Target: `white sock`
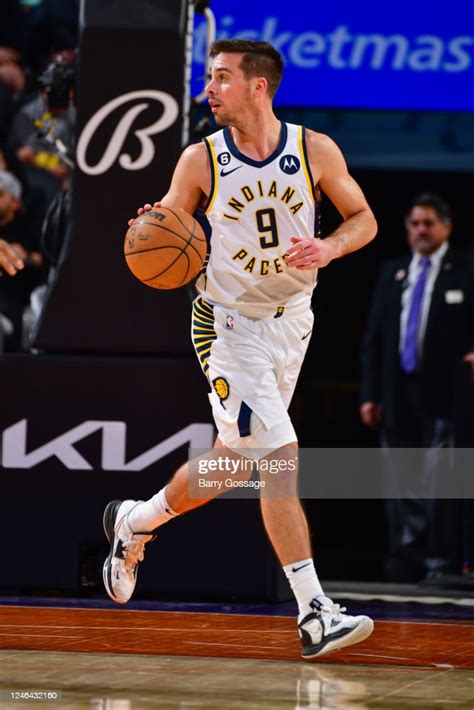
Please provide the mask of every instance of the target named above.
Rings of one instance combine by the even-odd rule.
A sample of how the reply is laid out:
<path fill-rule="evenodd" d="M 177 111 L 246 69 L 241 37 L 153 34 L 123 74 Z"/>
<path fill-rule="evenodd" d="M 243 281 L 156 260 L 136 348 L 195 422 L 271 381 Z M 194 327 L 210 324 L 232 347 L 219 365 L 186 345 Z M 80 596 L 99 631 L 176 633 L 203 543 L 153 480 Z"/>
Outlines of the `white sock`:
<path fill-rule="evenodd" d="M 315 570 L 313 559 L 308 558 L 283 567 L 291 588 L 296 598 L 299 612 L 298 621 L 311 612 L 310 602 L 316 597 L 324 596 L 324 592 L 322 588 Z"/>
<path fill-rule="evenodd" d="M 128 520 L 130 526 L 134 532 L 151 532 L 178 515 L 170 506 L 167 501 L 164 487 L 157 494 L 147 501 L 139 504 L 130 512 Z"/>

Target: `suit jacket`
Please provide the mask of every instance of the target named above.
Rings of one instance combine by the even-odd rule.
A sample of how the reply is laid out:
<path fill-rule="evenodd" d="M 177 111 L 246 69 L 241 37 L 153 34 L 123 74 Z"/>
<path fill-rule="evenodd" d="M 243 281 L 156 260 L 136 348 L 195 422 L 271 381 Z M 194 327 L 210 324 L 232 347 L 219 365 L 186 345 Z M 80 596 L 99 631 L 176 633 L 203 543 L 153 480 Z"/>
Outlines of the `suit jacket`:
<path fill-rule="evenodd" d="M 428 318 L 419 375 L 424 409 L 429 415 L 453 418 L 453 411 L 456 369 L 466 352 L 474 352 L 474 261 L 472 257 L 455 251 L 449 248 L 442 261 L 440 270 L 434 285 Z M 407 256 L 387 262 L 382 268 L 374 294 L 363 343 L 362 364 L 361 401 L 373 401 L 382 403 L 382 420 L 384 426 L 393 427 L 404 417 L 398 400 L 400 369 L 399 341 L 400 337 L 400 318 L 402 306 L 402 291 L 407 287 L 408 269 L 412 256 Z"/>

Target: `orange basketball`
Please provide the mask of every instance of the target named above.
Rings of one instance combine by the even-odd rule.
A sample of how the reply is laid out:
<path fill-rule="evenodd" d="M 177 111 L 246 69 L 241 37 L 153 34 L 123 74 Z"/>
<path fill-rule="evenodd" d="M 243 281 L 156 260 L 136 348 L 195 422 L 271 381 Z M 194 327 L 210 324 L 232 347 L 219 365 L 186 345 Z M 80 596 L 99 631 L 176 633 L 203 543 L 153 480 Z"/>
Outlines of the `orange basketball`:
<path fill-rule="evenodd" d="M 203 265 L 207 249 L 205 234 L 196 220 L 181 208 L 174 210 L 163 206 L 145 212 L 135 220 L 128 230 L 125 238 L 124 251 L 126 262 L 134 276 L 148 286 L 159 289 L 174 289 L 186 284 L 196 277 Z"/>

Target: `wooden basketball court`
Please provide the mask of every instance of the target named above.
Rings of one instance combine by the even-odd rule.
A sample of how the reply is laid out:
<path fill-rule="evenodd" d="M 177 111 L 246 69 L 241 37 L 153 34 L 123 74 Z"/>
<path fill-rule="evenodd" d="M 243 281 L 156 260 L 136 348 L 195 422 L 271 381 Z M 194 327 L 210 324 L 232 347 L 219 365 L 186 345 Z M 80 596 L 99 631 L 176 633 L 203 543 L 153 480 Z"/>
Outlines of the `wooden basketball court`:
<path fill-rule="evenodd" d="M 0 605 L 0 707 L 31 708 L 31 704 L 9 699 L 8 693 L 26 690 L 53 690 L 63 697 L 47 706 L 74 708 L 96 707 L 119 710 L 144 707 L 177 708 L 282 708 L 441 707 L 474 708 L 474 622 L 469 620 L 407 621 L 377 620 L 375 632 L 368 640 L 347 650 L 309 663 L 301 661 L 294 617 L 233 613 L 199 613 L 188 611 L 131 611 L 123 608 L 111 609 L 45 607 Z"/>

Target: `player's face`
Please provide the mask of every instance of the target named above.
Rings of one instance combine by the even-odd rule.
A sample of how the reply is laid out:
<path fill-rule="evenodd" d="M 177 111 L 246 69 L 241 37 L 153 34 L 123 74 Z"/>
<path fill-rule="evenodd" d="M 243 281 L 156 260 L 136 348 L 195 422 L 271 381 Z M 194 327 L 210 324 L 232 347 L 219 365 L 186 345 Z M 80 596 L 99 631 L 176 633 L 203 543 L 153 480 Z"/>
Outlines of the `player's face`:
<path fill-rule="evenodd" d="M 251 105 L 251 94 L 250 81 L 245 78 L 243 72 L 239 67 L 242 56 L 241 54 L 229 54 L 221 53 L 214 58 L 211 71 L 211 78 L 205 89 L 208 95 L 208 99 L 211 110 L 218 125 L 234 125 L 247 107 Z"/>
<path fill-rule="evenodd" d="M 429 255 L 438 249 L 448 238 L 451 232 L 451 223 L 443 221 L 438 215 L 435 209 L 429 207 L 415 206 L 410 213 L 406 220 L 406 225 L 409 244 L 413 250 L 423 255 Z"/>

